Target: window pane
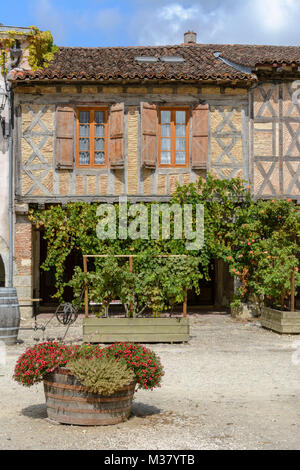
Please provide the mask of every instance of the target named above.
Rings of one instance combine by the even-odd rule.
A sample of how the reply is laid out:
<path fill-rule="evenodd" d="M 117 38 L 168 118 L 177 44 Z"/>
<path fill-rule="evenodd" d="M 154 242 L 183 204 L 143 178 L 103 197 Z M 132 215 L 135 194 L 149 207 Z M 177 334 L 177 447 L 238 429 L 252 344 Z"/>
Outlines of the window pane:
<path fill-rule="evenodd" d="M 80 137 L 89 137 L 89 125 L 80 125 Z"/>
<path fill-rule="evenodd" d="M 170 164 L 171 162 L 171 153 L 169 152 L 161 152 L 161 164 Z"/>
<path fill-rule="evenodd" d="M 79 163 L 82 165 L 86 165 L 90 163 L 89 154 L 89 152 L 80 152 L 79 155 Z"/>
<path fill-rule="evenodd" d="M 185 164 L 186 162 L 186 156 L 185 152 L 176 152 L 176 164 Z"/>
<path fill-rule="evenodd" d="M 185 134 L 186 130 L 185 126 L 181 125 L 176 125 L 176 136 L 179 137 L 185 137 Z"/>
<path fill-rule="evenodd" d="M 170 139 L 166 139 L 162 138 L 161 141 L 161 149 L 164 150 L 170 151 L 171 149 L 171 143 Z"/>
<path fill-rule="evenodd" d="M 79 119 L 80 123 L 89 123 L 90 121 L 89 117 L 90 115 L 89 111 L 80 111 L 79 115 Z"/>
<path fill-rule="evenodd" d="M 176 124 L 185 124 L 186 122 L 186 112 L 184 111 L 176 111 Z"/>
<path fill-rule="evenodd" d="M 95 137 L 104 137 L 104 126 L 102 125 L 96 125 L 95 128 Z"/>
<path fill-rule="evenodd" d="M 185 150 L 185 138 L 177 138 L 176 141 L 176 150 L 186 151 Z"/>
<path fill-rule="evenodd" d="M 161 111 L 161 121 L 162 125 L 164 123 L 170 123 L 171 121 L 171 111 Z"/>
<path fill-rule="evenodd" d="M 80 138 L 80 145 L 79 147 L 80 151 L 90 150 L 89 149 L 89 139 Z"/>
<path fill-rule="evenodd" d="M 95 152 L 95 164 L 102 165 L 105 163 L 104 152 Z"/>
<path fill-rule="evenodd" d="M 161 136 L 164 137 L 170 137 L 170 125 L 166 124 L 168 125 L 162 125 L 161 128 Z"/>
<path fill-rule="evenodd" d="M 95 150 L 104 150 L 104 139 L 95 139 Z"/>
<path fill-rule="evenodd" d="M 105 118 L 104 111 L 95 111 L 95 123 L 103 123 L 105 122 Z"/>

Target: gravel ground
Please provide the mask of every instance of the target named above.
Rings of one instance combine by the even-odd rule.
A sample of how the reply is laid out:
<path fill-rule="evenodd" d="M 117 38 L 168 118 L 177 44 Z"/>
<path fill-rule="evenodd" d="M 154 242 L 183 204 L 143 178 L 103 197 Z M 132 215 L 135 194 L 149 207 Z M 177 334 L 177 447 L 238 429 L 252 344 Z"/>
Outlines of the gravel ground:
<path fill-rule="evenodd" d="M 259 322 L 239 323 L 227 315 L 209 314 L 190 317 L 191 339 L 189 344 L 170 345 L 160 344 L 149 346 L 160 355 L 166 373 L 161 388 L 154 391 L 138 391 L 135 396 L 131 417 L 128 421 L 119 425 L 100 427 L 85 427 L 55 424 L 47 419 L 42 383 L 27 389 L 14 382 L 11 378 L 17 357 L 42 334 L 31 331 L 20 331 L 19 338 L 23 343 L 7 347 L 6 366 L 0 366 L 0 449 L 83 449 L 128 450 L 143 449 L 147 450 L 246 449 L 300 449 L 300 365 L 293 364 L 292 357 L 296 350 L 295 341 L 300 343 L 299 337 L 279 335 L 261 328 Z M 68 330 L 66 340 L 75 340 L 81 337 L 81 319 Z M 63 336 L 65 329 L 51 322 L 45 336 L 54 337 Z"/>

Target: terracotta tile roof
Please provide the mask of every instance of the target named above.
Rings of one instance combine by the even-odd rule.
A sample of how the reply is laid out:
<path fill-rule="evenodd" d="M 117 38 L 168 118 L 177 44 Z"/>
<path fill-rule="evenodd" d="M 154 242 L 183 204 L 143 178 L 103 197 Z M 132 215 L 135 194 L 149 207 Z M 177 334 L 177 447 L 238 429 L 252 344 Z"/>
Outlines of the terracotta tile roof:
<path fill-rule="evenodd" d="M 48 68 L 32 71 L 13 71 L 11 75 L 12 80 L 83 80 L 151 79 L 168 80 L 220 80 L 229 81 L 233 80 L 252 81 L 256 80 L 255 66 L 259 64 L 288 63 L 300 64 L 300 47 L 274 46 L 240 45 L 185 44 L 170 46 L 83 48 L 61 47 Z M 138 56 L 152 56 L 156 57 L 171 56 L 182 56 L 186 61 L 178 63 L 165 63 L 160 61 L 153 63 L 139 63 L 134 58 Z M 214 52 L 221 52 L 221 57 L 243 67 L 249 67 L 253 73 L 246 73 L 231 66 L 214 56 Z"/>

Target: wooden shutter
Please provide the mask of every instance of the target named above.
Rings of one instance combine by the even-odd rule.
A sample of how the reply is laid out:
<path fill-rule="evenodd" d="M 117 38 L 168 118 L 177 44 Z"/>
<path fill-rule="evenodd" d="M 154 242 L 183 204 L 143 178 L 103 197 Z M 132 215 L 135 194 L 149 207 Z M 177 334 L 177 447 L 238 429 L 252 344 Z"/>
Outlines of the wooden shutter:
<path fill-rule="evenodd" d="M 207 169 L 208 145 L 208 120 L 209 106 L 205 104 L 206 105 L 199 105 L 193 110 L 192 115 L 192 168 L 197 169 Z"/>
<path fill-rule="evenodd" d="M 56 169 L 72 169 L 74 162 L 74 118 L 75 116 L 73 107 L 68 106 L 58 106 L 56 114 Z"/>
<path fill-rule="evenodd" d="M 156 105 L 143 102 L 141 105 L 141 134 L 142 132 L 141 141 L 141 163 L 143 167 L 148 168 L 155 169 L 156 167 L 158 147 L 157 142 L 157 107 Z"/>
<path fill-rule="evenodd" d="M 124 103 L 118 103 L 111 106 L 110 111 L 110 168 L 124 168 Z"/>

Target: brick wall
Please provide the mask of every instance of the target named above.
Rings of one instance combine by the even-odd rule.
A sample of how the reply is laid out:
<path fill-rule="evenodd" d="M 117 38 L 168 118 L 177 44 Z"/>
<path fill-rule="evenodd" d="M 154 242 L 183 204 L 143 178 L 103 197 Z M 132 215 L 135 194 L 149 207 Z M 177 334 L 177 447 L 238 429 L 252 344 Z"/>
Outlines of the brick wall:
<path fill-rule="evenodd" d="M 227 106 L 211 106 L 211 133 L 209 161 L 210 169 L 217 177 L 226 178 L 237 176 L 246 176 L 243 171 L 242 114 L 241 106 L 234 105 L 237 99 L 244 98 L 247 93 L 246 89 L 214 86 L 175 85 L 119 86 L 114 85 L 90 86 L 65 85 L 21 86 L 16 88 L 16 102 L 22 102 L 20 123 L 21 143 L 21 154 L 16 157 L 20 159 L 21 177 L 18 186 L 18 195 L 29 197 L 39 196 L 44 197 L 76 196 L 129 195 L 168 195 L 174 191 L 177 183 L 181 184 L 196 181 L 200 173 L 189 168 L 181 171 L 167 170 L 158 168 L 154 171 L 140 168 L 140 102 L 165 96 L 173 105 L 191 105 L 206 97 L 207 101 L 232 95 L 232 103 Z M 91 169 L 55 170 L 55 105 L 67 99 L 71 104 L 96 103 L 108 105 L 116 100 L 116 96 L 121 94 L 125 104 L 125 120 L 124 144 L 126 160 L 124 169 L 117 170 L 103 169 L 97 171 Z M 217 131 L 224 118 L 228 121 L 221 131 Z M 224 156 L 224 148 L 228 149 Z M 230 145 L 233 138 L 234 146 Z M 201 177 L 206 174 L 201 171 Z"/>
<path fill-rule="evenodd" d="M 28 304 L 28 300 L 32 298 L 32 225 L 26 216 L 19 216 L 17 215 L 15 227 L 15 262 L 14 285 L 17 289 L 18 297 L 20 304 Z M 32 317 L 32 309 L 27 307 L 20 308 L 21 318 L 26 320 Z"/>

